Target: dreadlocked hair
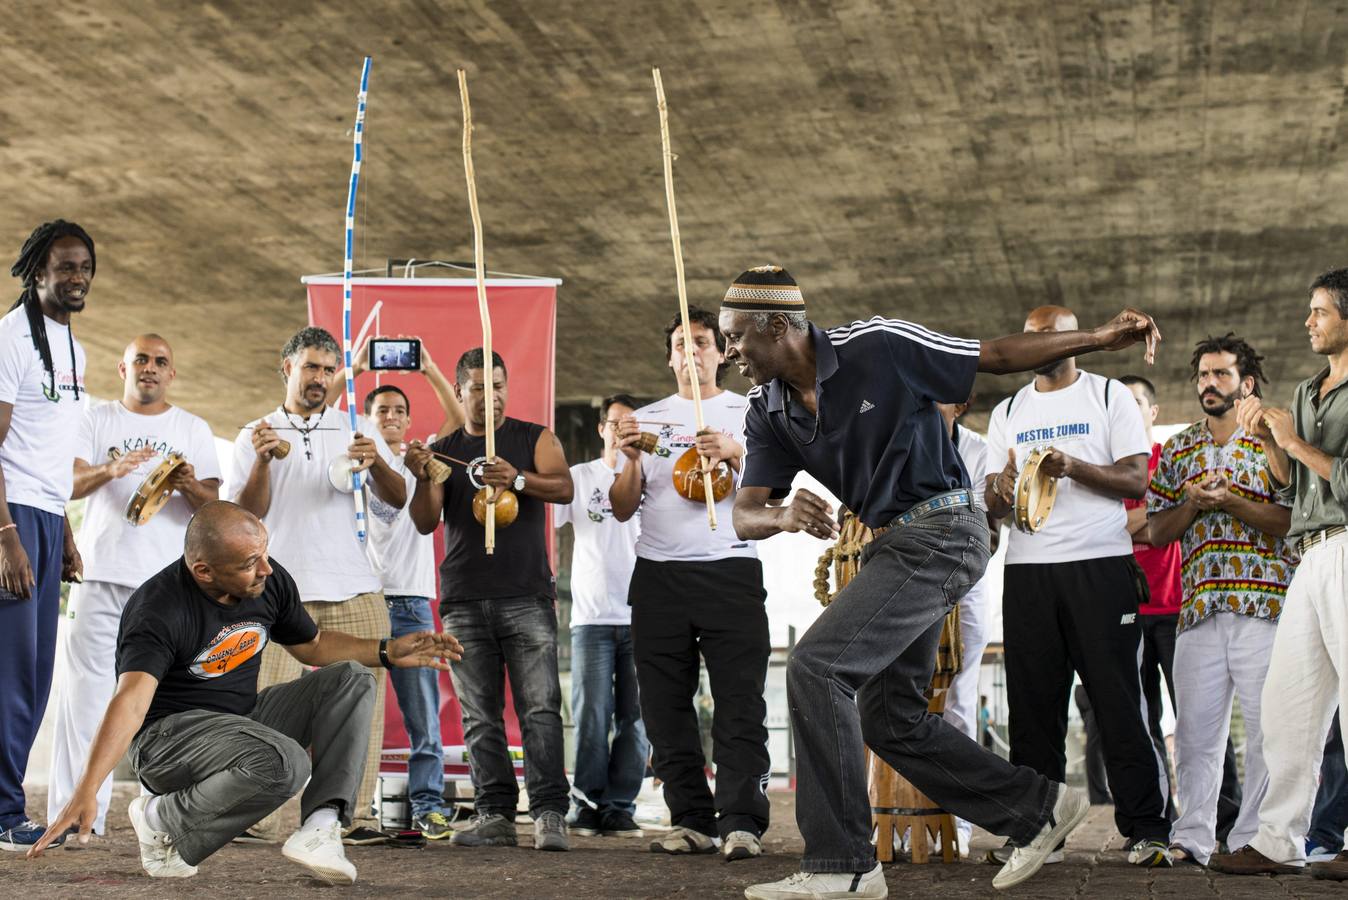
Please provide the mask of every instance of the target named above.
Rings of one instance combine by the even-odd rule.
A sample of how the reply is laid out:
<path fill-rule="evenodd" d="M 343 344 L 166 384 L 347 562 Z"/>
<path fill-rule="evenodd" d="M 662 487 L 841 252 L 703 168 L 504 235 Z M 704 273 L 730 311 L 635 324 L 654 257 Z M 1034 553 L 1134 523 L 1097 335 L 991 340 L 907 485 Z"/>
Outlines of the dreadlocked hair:
<path fill-rule="evenodd" d="M 91 277 L 96 269 L 96 254 L 93 240 L 83 228 L 74 223 L 58 219 L 43 224 L 34 229 L 24 244 L 18 258 L 11 268 L 11 275 L 20 279 L 23 290 L 10 310 L 23 306 L 29 323 L 32 339 L 45 369 L 55 386 L 54 364 L 48 341 L 44 317 L 36 285 L 38 275 L 47 263 L 52 246 L 59 238 L 75 237 L 82 241 L 88 249 L 91 260 Z M 75 400 L 79 399 L 78 379 L 72 372 Z"/>

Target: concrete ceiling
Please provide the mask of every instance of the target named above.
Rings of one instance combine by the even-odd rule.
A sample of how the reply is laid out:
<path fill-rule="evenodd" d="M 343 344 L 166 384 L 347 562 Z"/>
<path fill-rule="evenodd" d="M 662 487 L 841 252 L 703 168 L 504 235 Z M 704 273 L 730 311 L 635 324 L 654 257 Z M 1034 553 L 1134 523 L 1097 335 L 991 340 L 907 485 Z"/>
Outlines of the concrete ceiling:
<path fill-rule="evenodd" d="M 1194 339 L 1233 328 L 1265 352 L 1277 399 L 1318 365 L 1304 338 L 1305 285 L 1319 270 L 1347 261 L 1344 4 L 1283 2 L 902 2 L 898 0 L 732 0 L 537 2 L 142 0 L 123 2 L 5 0 L 0 66 L 8 81 L 0 109 L 0 221 L 14 255 L 32 225 L 57 215 L 82 222 L 99 241 L 100 273 L 77 331 L 91 352 L 90 386 L 105 397 L 119 393 L 113 362 L 132 333 L 157 329 L 177 345 L 180 378 L 175 398 L 224 433 L 279 399 L 274 369 L 279 346 L 306 318 L 300 274 L 339 269 L 355 80 L 363 53 L 374 55 L 356 267 L 382 265 L 387 257 L 471 259 L 471 230 L 461 164 L 456 66 L 469 69 L 477 128 L 474 145 L 490 269 L 559 276 L 558 399 L 578 399 L 621 389 L 651 395 L 669 390 L 659 331 L 676 306 L 650 65 L 661 65 L 670 102 L 681 225 L 692 301 L 715 305 L 728 279 L 749 265 L 777 260 L 801 281 L 814 319 L 827 324 L 877 314 L 901 316 L 961 335 L 989 336 L 1019 329 L 1027 309 L 1048 301 L 1072 306 L 1091 325 L 1132 304 L 1157 314 L 1167 339 L 1154 376 L 1172 422 L 1195 414 L 1187 364 Z M 1088 363 L 1113 375 L 1142 366 L 1136 354 Z M 1011 377 L 981 383 L 984 407 L 1021 380 Z"/>

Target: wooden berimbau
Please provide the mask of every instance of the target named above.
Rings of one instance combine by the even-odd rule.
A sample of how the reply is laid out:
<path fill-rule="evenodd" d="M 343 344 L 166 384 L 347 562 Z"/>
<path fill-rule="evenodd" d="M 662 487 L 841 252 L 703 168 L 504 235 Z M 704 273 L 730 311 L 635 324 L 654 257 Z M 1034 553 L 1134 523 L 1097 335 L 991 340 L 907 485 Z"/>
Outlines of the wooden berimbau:
<path fill-rule="evenodd" d="M 955 818 L 932 801 L 883 760 L 867 749 L 868 788 L 872 811 L 878 861 L 885 863 L 894 861 L 905 834 L 909 835 L 911 862 L 919 864 L 927 863 L 934 848 L 946 863 L 955 862 L 958 857 Z M 862 548 L 874 538 L 871 531 L 848 510 L 844 516 L 837 543 L 825 552 L 816 568 L 814 585 L 816 598 L 825 606 L 834 598 L 829 592 L 828 572 L 831 563 L 838 592 L 847 585 L 859 570 Z M 962 664 L 962 645 L 957 604 L 945 618 L 932 682 L 926 694 L 930 713 L 939 715 L 944 713 L 947 693 Z"/>

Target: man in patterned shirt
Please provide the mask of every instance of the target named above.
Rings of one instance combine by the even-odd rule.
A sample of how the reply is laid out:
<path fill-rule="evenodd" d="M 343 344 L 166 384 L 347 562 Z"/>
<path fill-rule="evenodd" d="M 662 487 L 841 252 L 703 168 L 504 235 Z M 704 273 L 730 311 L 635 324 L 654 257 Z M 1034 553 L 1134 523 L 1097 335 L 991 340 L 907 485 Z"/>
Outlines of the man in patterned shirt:
<path fill-rule="evenodd" d="M 1236 404 L 1243 396 L 1261 396 L 1262 359 L 1248 343 L 1230 333 L 1198 342 L 1190 364 L 1205 417 L 1167 440 L 1149 488 L 1148 523 L 1151 542 L 1158 546 L 1177 539 L 1181 542 L 1183 595 L 1173 667 L 1177 711 L 1176 748 L 1181 816 L 1171 830 L 1172 856 L 1206 865 L 1216 846 L 1216 814 L 1233 693 L 1239 696 L 1246 729 L 1245 779 L 1241 809 L 1227 840 L 1233 849 L 1246 845 L 1258 831 L 1258 809 L 1268 787 L 1260 724 L 1260 696 L 1270 660 L 1276 625 L 1296 559 L 1284 538 L 1290 525 L 1290 510 L 1271 484 L 1262 440 L 1238 427 Z"/>

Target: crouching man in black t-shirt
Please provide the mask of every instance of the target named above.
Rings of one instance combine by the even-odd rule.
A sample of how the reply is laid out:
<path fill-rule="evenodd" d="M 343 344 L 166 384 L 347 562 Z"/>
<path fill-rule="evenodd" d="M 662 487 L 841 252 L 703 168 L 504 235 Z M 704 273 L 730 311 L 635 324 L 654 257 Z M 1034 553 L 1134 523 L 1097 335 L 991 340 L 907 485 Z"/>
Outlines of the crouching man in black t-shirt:
<path fill-rule="evenodd" d="M 301 827 L 285 842 L 281 853 L 329 883 L 354 883 L 357 874 L 342 849 L 341 826 L 349 825 L 363 771 L 376 684 L 364 666 L 448 668 L 445 659 L 460 660 L 462 646 L 452 635 L 429 632 L 376 641 L 318 628 L 303 608 L 292 576 L 267 556 L 268 532 L 255 516 L 231 502 L 215 501 L 202 506 L 188 524 L 184 555 L 133 592 L 122 616 L 116 653 L 117 688 L 97 732 L 87 766 L 73 797 L 28 855 L 33 858 L 74 824 L 85 843 L 97 813 L 97 789 L 128 749 L 137 777 L 154 795 L 133 800 L 128 813 L 139 841 L 142 866 L 151 877 L 186 877 L 197 873 L 196 865 L 303 789 Z M 304 678 L 256 691 L 262 649 L 273 639 L 306 666 L 322 667 Z"/>

